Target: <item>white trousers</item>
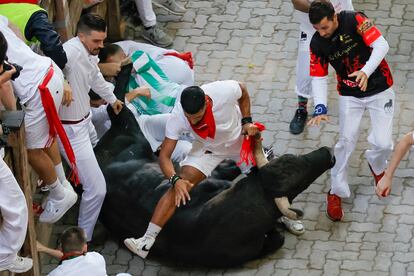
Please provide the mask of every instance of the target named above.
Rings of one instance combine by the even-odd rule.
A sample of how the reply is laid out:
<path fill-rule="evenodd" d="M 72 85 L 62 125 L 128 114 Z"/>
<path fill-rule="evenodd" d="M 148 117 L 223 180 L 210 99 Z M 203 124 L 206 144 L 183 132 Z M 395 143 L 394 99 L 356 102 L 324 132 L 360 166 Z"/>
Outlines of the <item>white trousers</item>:
<path fill-rule="evenodd" d="M 181 167 L 186 166 L 190 166 L 195 168 L 202 172 L 206 177 L 210 176 L 212 171 L 225 159 L 230 159 L 239 162 L 240 160 L 240 149 L 241 151 L 244 136 L 242 134 L 237 141 L 231 145 L 227 146 L 223 145 L 216 149 L 215 151 L 211 152 L 205 148 L 203 143 L 198 140 L 193 141 L 191 150 L 187 156 L 180 164 Z M 240 170 L 244 173 L 250 170 L 251 165 L 245 165 L 244 163 L 240 165 Z"/>
<path fill-rule="evenodd" d="M 91 115 L 87 119 L 77 124 L 63 124 L 64 127 L 73 149 L 76 159 L 76 163 L 81 183 L 83 188 L 83 192 L 80 205 L 78 224 L 85 231 L 88 241 L 91 240 L 94 228 L 96 223 L 106 194 L 106 184 L 105 179 L 96 159 L 91 142 L 94 138 L 91 134 L 96 133 L 91 122 Z M 59 147 L 62 155 L 68 160 L 62 145 L 59 140 Z"/>
<path fill-rule="evenodd" d="M 142 115 L 135 117 L 145 137 L 150 144 L 150 145 L 154 153 L 156 151 L 162 143 L 165 138 L 165 130 L 167 122 L 171 114 L 159 114 L 155 115 Z M 172 154 L 171 158 L 173 161 L 180 162 L 186 158 L 192 147 L 192 143 L 189 141 L 193 139 L 183 134 L 178 141 L 176 146 Z"/>
<path fill-rule="evenodd" d="M 315 29 L 300 28 L 299 37 L 298 54 L 296 64 L 296 80 L 295 91 L 297 95 L 307 98 L 312 98 L 312 89 L 311 82 L 312 80 L 310 76 L 310 44 L 312 37 L 315 32 Z"/>
<path fill-rule="evenodd" d="M 3 267 L 13 263 L 19 250 L 20 250 L 24 242 L 28 224 L 28 215 L 27 204 L 24 195 L 12 173 L 1 157 L 0 160 L 0 209 L 2 220 L 1 218 L 0 231 L 0 267 Z"/>
<path fill-rule="evenodd" d="M 145 28 L 146 27 L 150 27 L 156 25 L 156 16 L 153 10 L 152 4 L 152 0 L 135 0 L 136 6 L 141 20 Z"/>
<path fill-rule="evenodd" d="M 343 197 L 350 197 L 350 191 L 347 179 L 347 166 L 348 160 L 355 147 L 359 134 L 359 127 L 361 119 L 365 110 L 369 111 L 371 122 L 371 129 L 368 138 L 368 142 L 372 145 L 371 149 L 365 151 L 365 156 L 368 162 L 371 166 L 376 174 L 379 174 L 385 170 L 387 164 L 387 160 L 393 148 L 392 133 L 393 118 L 395 99 L 395 94 L 392 87 L 380 93 L 369 97 L 359 98 L 348 96 L 339 96 L 339 121 L 340 127 L 339 140 L 335 146 L 334 152 L 336 159 L 336 164 L 331 170 L 331 193 Z"/>
<path fill-rule="evenodd" d="M 49 137 L 49 126 L 41 99 L 41 95 L 38 89 L 33 96 L 23 105 L 23 109 L 25 112 L 25 118 L 24 118 L 26 137 L 26 147 L 29 149 L 34 149 L 45 148 Z M 63 95 L 63 86 L 64 78 L 61 69 L 53 62 L 54 73 L 47 86 L 49 89 L 52 97 L 54 101 L 56 110 L 59 111 Z"/>

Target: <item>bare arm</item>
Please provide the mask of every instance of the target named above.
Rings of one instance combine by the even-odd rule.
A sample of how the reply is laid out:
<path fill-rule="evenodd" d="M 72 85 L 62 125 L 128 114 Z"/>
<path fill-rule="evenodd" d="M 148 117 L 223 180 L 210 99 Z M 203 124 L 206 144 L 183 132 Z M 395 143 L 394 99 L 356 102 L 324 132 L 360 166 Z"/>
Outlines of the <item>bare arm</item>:
<path fill-rule="evenodd" d="M 308 13 L 309 11 L 310 4 L 309 0 L 292 0 L 292 3 L 295 9 L 302 12 Z"/>
<path fill-rule="evenodd" d="M 242 93 L 241 97 L 239 98 L 238 102 L 242 116 L 243 117 L 249 117 L 251 116 L 250 109 L 250 98 L 248 93 L 247 88 L 243 83 L 239 83 Z"/>
<path fill-rule="evenodd" d="M 127 102 L 131 102 L 137 97 L 142 96 L 144 97 L 151 98 L 151 94 L 150 89 L 144 86 L 137 88 L 125 94 L 125 101 Z"/>
<path fill-rule="evenodd" d="M 240 89 L 241 87 L 242 94 L 238 101 L 242 117 L 242 118 L 251 117 L 250 106 L 250 98 L 246 87 L 243 83 L 239 83 Z M 252 123 L 246 123 L 242 125 L 242 133 L 247 135 L 250 136 L 255 136 L 259 131 L 257 127 Z"/>
<path fill-rule="evenodd" d="M 42 244 L 38 241 L 37 240 L 37 244 L 36 244 L 38 252 L 46 253 L 47 254 L 58 259 L 61 259 L 63 256 L 63 252 L 59 250 L 55 249 L 49 248 Z"/>
<path fill-rule="evenodd" d="M 383 177 L 379 182 L 376 189 L 378 196 L 386 196 L 390 194 L 392 183 L 392 179 L 397 168 L 400 162 L 409 150 L 412 145 L 414 145 L 413 132 L 410 132 L 405 135 L 397 145 L 387 168 Z"/>
<path fill-rule="evenodd" d="M 159 161 L 160 167 L 165 177 L 169 179 L 169 178 L 175 174 L 176 174 L 171 158 L 171 156 L 176 146 L 178 140 L 174 140 L 166 137 L 163 142 L 161 146 L 161 148 L 159 156 Z"/>
<path fill-rule="evenodd" d="M 10 81 L 8 81 L 0 85 L 0 100 L 1 102 L 4 106 L 6 110 L 11 111 L 16 110 L 16 99 L 14 95 L 12 86 Z"/>

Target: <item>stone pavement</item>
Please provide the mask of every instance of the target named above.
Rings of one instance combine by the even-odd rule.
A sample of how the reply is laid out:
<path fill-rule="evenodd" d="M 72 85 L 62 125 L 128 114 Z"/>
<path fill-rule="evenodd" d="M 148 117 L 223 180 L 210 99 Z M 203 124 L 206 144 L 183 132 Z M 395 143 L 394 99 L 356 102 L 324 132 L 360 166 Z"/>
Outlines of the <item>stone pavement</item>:
<path fill-rule="evenodd" d="M 357 147 L 351 158 L 349 166 L 349 179 L 351 184 L 352 196 L 344 200 L 345 218 L 343 222 L 333 223 L 325 216 L 325 195 L 329 188 L 328 173 L 321 177 L 295 200 L 295 206 L 305 209 L 305 223 L 307 231 L 303 236 L 297 237 L 287 233 L 284 246 L 278 251 L 262 259 L 249 262 L 242 266 L 228 269 L 214 269 L 178 266 L 174 264 L 161 263 L 151 258 L 145 261 L 131 254 L 115 240 L 108 239 L 103 246 L 94 248 L 106 257 L 108 275 L 114 275 L 118 272 L 128 272 L 134 275 L 331 275 L 414 275 L 414 241 L 413 236 L 414 214 L 414 158 L 412 154 L 402 162 L 395 178 L 391 197 L 381 201 L 374 195 L 372 178 L 362 152 L 369 146 L 366 139 L 369 128 L 369 119 L 366 113 L 361 125 L 361 133 Z M 183 2 L 188 10 L 184 16 L 171 16 L 157 9 L 158 19 L 175 39 L 173 48 L 180 51 L 192 51 L 196 61 L 196 82 L 199 84 L 220 79 L 236 79 L 246 83 L 252 99 L 252 111 L 254 119 L 265 123 L 267 127 L 264 137 L 265 144 L 273 145 L 276 155 L 287 153 L 302 154 L 321 146 L 333 146 L 338 137 L 338 112 L 334 78 L 331 78 L 329 105 L 331 122 L 320 127 L 307 128 L 303 134 L 295 136 L 288 132 L 289 123 L 294 112 L 296 99 L 293 89 L 295 80 L 295 62 L 297 47 L 298 25 L 293 17 L 293 8 L 290 0 L 271 0 L 231 1 L 223 0 L 190 0 Z M 391 47 L 387 57 L 395 79 L 396 102 L 394 128 L 394 138 L 397 140 L 413 128 L 414 114 L 413 97 L 409 88 L 414 86 L 414 0 L 353 0 L 356 10 L 362 10 L 373 19 L 385 36 Z M 45 259 L 43 269 L 44 274 L 54 268 L 57 262 Z M 131 37 L 139 37 L 139 28 L 128 31 Z M 56 234 L 62 230 L 64 225 L 58 225 L 55 229 Z"/>

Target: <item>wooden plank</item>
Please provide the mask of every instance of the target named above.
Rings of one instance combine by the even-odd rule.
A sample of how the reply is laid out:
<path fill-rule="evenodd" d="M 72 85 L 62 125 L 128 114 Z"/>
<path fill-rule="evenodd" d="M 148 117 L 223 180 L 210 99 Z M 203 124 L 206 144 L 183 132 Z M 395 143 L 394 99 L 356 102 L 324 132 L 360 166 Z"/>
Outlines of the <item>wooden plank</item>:
<path fill-rule="evenodd" d="M 121 18 L 120 5 L 119 0 L 106 0 L 108 12 L 106 16 L 106 20 L 108 28 L 108 40 L 113 41 L 118 41 L 123 39 L 122 22 Z"/>
<path fill-rule="evenodd" d="M 72 33 L 75 37 L 76 34 L 76 27 L 81 15 L 83 7 L 83 0 L 70 0 L 69 4 L 70 22 Z"/>
<path fill-rule="evenodd" d="M 25 196 L 28 209 L 28 228 L 25 241 L 21 250 L 21 256 L 31 256 L 33 263 L 33 268 L 27 272 L 20 275 L 29 276 L 40 276 L 40 266 L 36 244 L 36 235 L 35 224 L 32 206 L 32 189 L 29 176 L 29 172 L 27 152 L 25 146 L 25 133 L 24 124 L 22 120 L 19 130 L 12 130 L 12 132 L 9 136 L 8 142 L 12 149 L 13 153 L 13 167 L 14 175 L 22 190 Z M 6 114 L 16 114 L 23 111 L 12 111 L 10 112 L 4 112 L 2 115 L 3 119 Z"/>
<path fill-rule="evenodd" d="M 74 34 L 74 30 L 73 25 L 77 26 L 75 25 L 77 24 L 72 24 L 71 19 L 71 15 L 69 11 L 69 5 L 67 0 L 54 0 L 55 10 L 54 22 L 56 30 L 58 31 L 61 37 L 62 42 L 64 42 L 72 38 Z"/>

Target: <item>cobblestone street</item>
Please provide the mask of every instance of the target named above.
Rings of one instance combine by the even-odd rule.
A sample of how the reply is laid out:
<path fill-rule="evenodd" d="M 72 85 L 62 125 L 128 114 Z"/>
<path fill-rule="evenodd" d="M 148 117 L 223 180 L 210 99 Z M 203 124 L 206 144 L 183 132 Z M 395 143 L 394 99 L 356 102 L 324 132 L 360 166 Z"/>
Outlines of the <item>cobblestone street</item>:
<path fill-rule="evenodd" d="M 124 271 L 134 275 L 306 275 L 377 275 L 414 275 L 414 240 L 413 236 L 414 216 L 414 153 L 403 160 L 396 174 L 391 196 L 382 200 L 378 199 L 373 188 L 373 180 L 363 153 L 369 146 L 367 135 L 369 128 L 369 116 L 366 112 L 361 124 L 359 141 L 350 161 L 348 170 L 352 196 L 343 200 L 345 215 L 344 221 L 333 223 L 325 215 L 325 198 L 330 185 L 329 174 L 324 174 L 294 201 L 294 206 L 305 211 L 304 223 L 307 231 L 304 235 L 297 237 L 286 232 L 284 247 L 265 258 L 246 263 L 242 266 L 226 269 L 214 269 L 176 265 L 150 258 L 144 261 L 131 253 L 116 240 L 108 239 L 103 246 L 94 248 L 106 257 L 108 276 Z M 179 51 L 192 51 L 195 57 L 196 84 L 201 84 L 216 80 L 233 79 L 245 82 L 251 95 L 253 119 L 265 123 L 267 129 L 264 133 L 264 144 L 273 146 L 276 156 L 288 153 L 303 154 L 322 146 L 333 147 L 338 138 L 338 99 L 333 69 L 330 69 L 329 104 L 330 122 L 318 127 L 305 128 L 304 133 L 296 136 L 289 133 L 289 124 L 296 108 L 296 96 L 294 92 L 297 43 L 299 25 L 293 16 L 294 10 L 290 0 L 230 0 L 190 0 L 181 2 L 188 9 L 184 16 L 169 15 L 160 9 L 155 9 L 158 19 L 175 39 L 173 48 Z M 414 86 L 414 0 L 353 0 L 355 9 L 364 11 L 366 15 L 373 19 L 389 43 L 390 49 L 386 58 L 392 70 L 396 95 L 394 129 L 394 142 L 414 127 L 414 98 L 410 89 Z M 42 273 L 47 273 L 58 263 L 45 258 Z M 136 30 L 128 29 L 130 37 L 139 37 L 139 26 Z M 54 232 L 59 233 L 67 225 L 56 225 Z"/>

